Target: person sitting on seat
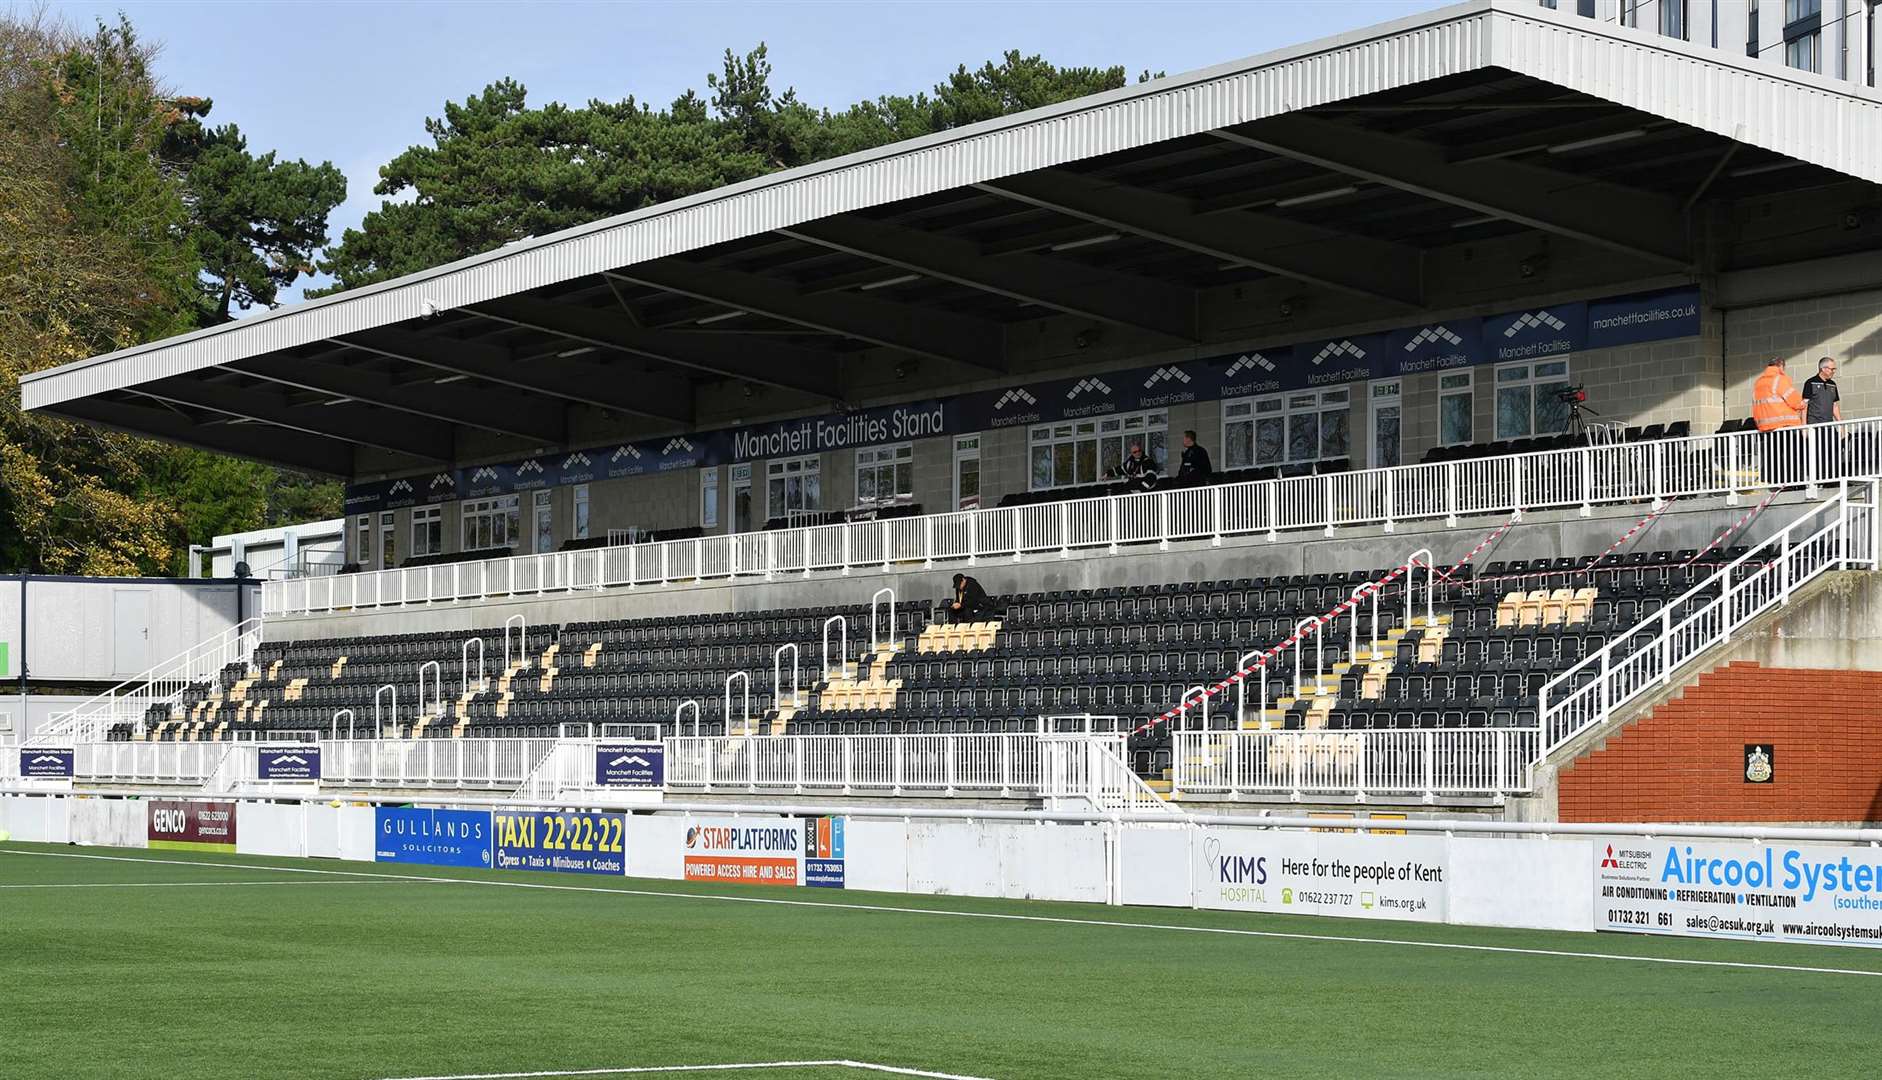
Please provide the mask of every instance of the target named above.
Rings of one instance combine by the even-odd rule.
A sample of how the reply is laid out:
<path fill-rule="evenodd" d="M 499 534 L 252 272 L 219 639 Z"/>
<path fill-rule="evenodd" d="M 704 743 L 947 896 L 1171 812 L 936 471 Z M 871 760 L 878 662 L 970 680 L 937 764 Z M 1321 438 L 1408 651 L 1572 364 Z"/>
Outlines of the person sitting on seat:
<path fill-rule="evenodd" d="M 991 612 L 991 604 L 988 595 L 977 580 L 964 574 L 957 573 L 953 577 L 954 598 L 949 607 L 949 621 L 953 623 L 970 623 L 980 621 L 988 617 Z"/>
<path fill-rule="evenodd" d="M 1132 490 L 1149 491 L 1159 475 L 1155 461 L 1145 456 L 1141 443 L 1133 443 L 1118 471 L 1120 476 Z"/>

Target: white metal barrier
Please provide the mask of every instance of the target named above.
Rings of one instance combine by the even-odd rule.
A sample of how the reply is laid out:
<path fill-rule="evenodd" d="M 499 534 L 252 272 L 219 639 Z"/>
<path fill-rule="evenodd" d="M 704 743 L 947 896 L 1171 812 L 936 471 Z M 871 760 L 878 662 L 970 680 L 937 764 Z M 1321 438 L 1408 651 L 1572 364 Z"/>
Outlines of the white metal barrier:
<path fill-rule="evenodd" d="M 105 742 L 112 724 L 141 722 L 152 705 L 170 705 L 193 684 L 213 681 L 226 664 L 248 662 L 261 638 L 262 619 L 253 617 L 72 708 L 52 716 L 27 742 L 33 745 Z"/>
<path fill-rule="evenodd" d="M 74 779 L 79 781 L 175 785 L 196 788 L 205 787 L 237 744 L 229 742 L 79 742 L 74 747 Z"/>
<path fill-rule="evenodd" d="M 482 789 L 515 791 L 556 746 L 557 739 L 485 738 L 399 740 L 392 739 L 332 740 L 321 743 L 321 782 L 329 786 L 381 787 L 405 789 Z"/>
<path fill-rule="evenodd" d="M 1114 551 L 1125 545 L 1257 535 L 1405 522 L 1561 508 L 1589 509 L 1598 503 L 1662 502 L 1680 496 L 1729 495 L 1772 485 L 1815 487 L 1846 476 L 1882 474 L 1882 419 L 1865 419 L 1768 434 L 1752 432 L 1627 444 L 1606 442 L 1564 450 L 1096 498 L 1063 503 L 972 510 L 920 517 L 788 529 L 262 583 L 264 615 L 305 614 L 584 589 L 690 584 L 703 580 L 856 569 L 1092 550 Z"/>
<path fill-rule="evenodd" d="M 1536 729 L 1529 727 L 1368 731 L 1292 731 L 1176 732 L 1173 737 L 1173 790 L 1184 795 L 1325 795 L 1418 797 L 1430 802 L 1440 797 L 1505 795 L 1530 792 L 1540 736 Z"/>
<path fill-rule="evenodd" d="M 950 735 L 852 736 L 783 736 L 671 739 L 667 741 L 667 786 L 702 790 L 777 791 L 823 789 L 890 794 L 942 794 L 969 793 L 1002 796 L 1027 796 L 1041 793 L 1040 737 L 1026 734 L 954 734 Z"/>
<path fill-rule="evenodd" d="M 1670 684 L 1677 670 L 1728 640 L 1735 631 L 1771 609 L 1788 603 L 1797 590 L 1824 573 L 1845 568 L 1877 569 L 1882 532 L 1877 516 L 1882 479 L 1842 480 L 1838 493 L 1668 604 L 1657 614 L 1546 684 L 1540 694 L 1540 721 L 1547 738 L 1541 753 L 1549 753 L 1579 733 L 1605 723 L 1618 710 L 1656 688 Z"/>

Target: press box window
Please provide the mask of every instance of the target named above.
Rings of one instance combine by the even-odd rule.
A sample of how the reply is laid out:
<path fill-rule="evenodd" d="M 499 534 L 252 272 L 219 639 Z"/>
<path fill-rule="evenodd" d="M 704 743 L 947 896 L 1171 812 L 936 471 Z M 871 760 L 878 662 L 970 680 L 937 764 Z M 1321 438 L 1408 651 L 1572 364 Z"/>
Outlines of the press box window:
<path fill-rule="evenodd" d="M 442 506 L 415 507 L 411 512 L 412 556 L 419 556 L 442 553 Z"/>
<path fill-rule="evenodd" d="M 1167 412 L 1159 410 L 1034 427 L 1030 432 L 1030 489 L 1039 490 L 1095 484 L 1118 475 L 1131 446 L 1142 445 L 1146 457 L 1154 461 L 1159 474 L 1167 475 Z"/>
<path fill-rule="evenodd" d="M 1445 446 L 1467 444 L 1474 442 L 1474 377 L 1471 371 L 1441 373 L 1439 385 L 1439 442 Z"/>
<path fill-rule="evenodd" d="M 1562 433 L 1568 429 L 1569 407 L 1559 396 L 1570 387 L 1568 360 L 1552 360 L 1501 366 L 1496 371 L 1496 439 L 1507 440 Z"/>
<path fill-rule="evenodd" d="M 856 451 L 856 503 L 862 505 L 911 498 L 913 493 L 912 458 L 912 444 L 904 443 L 898 445 L 865 449 Z"/>
<path fill-rule="evenodd" d="M 500 497 L 466 501 L 462 505 L 462 550 L 468 551 L 491 548 L 512 548 L 520 539 L 519 498 L 514 495 Z"/>
<path fill-rule="evenodd" d="M 1350 388 L 1341 388 L 1226 401 L 1223 406 L 1223 440 L 1225 468 L 1232 469 L 1343 459 L 1350 457 Z"/>
<path fill-rule="evenodd" d="M 820 458 L 814 456 L 767 462 L 767 511 L 770 518 L 788 517 L 793 514 L 812 513 L 821 511 Z"/>

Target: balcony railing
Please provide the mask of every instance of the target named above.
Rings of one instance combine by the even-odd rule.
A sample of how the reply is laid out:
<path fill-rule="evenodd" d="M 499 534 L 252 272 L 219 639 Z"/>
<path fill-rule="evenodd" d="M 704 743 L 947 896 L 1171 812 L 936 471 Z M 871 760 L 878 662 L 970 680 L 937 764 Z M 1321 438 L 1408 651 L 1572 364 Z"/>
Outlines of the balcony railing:
<path fill-rule="evenodd" d="M 1882 473 L 1882 420 L 1869 419 L 1763 435 L 1751 432 L 1625 444 L 1607 444 L 1497 457 L 901 518 L 502 558 L 446 565 L 263 582 L 263 615 L 309 614 L 625 587 L 664 587 L 716 580 L 875 569 L 1097 551 L 1140 545 L 1280 534 L 1434 520 L 1635 502 L 1659 503 L 1674 497 L 1731 494 L 1768 486 L 1815 486 L 1844 476 Z"/>

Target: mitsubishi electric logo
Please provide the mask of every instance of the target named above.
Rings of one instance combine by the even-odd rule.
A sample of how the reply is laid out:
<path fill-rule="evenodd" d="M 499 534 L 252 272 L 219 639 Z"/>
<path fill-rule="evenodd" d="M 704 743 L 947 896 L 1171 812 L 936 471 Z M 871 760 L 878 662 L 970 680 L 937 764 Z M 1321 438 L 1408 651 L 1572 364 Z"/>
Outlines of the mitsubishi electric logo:
<path fill-rule="evenodd" d="M 1021 402 L 1027 405 L 1033 405 L 1037 403 L 1037 398 L 1024 388 L 1014 388 L 1004 393 L 996 402 L 994 406 L 995 411 L 999 411 L 1016 402 Z"/>
<path fill-rule="evenodd" d="M 624 445 L 618 448 L 610 457 L 610 462 L 618 464 L 623 458 L 638 460 L 642 455 L 636 447 Z"/>
<path fill-rule="evenodd" d="M 584 467 L 592 466 L 591 459 L 584 453 L 578 451 L 565 458 L 560 467 L 567 470 L 578 465 Z"/>
<path fill-rule="evenodd" d="M 1272 373 L 1276 370 L 1276 365 L 1260 353 L 1253 353 L 1240 356 L 1227 370 L 1224 374 L 1224 378 L 1232 378 L 1243 371 L 1258 368 L 1265 372 Z"/>
<path fill-rule="evenodd" d="M 666 455 L 671 454 L 677 449 L 690 452 L 695 448 L 685 437 L 677 436 L 668 441 L 661 454 Z"/>
<path fill-rule="evenodd" d="M 388 494 L 395 496 L 404 493 L 411 493 L 413 489 L 409 481 L 401 479 L 393 484 L 389 490 Z"/>
<path fill-rule="evenodd" d="M 1433 342 L 1441 342 L 1453 346 L 1462 345 L 1462 338 L 1444 326 L 1438 325 L 1421 329 L 1418 334 L 1408 341 L 1404 347 L 1404 351 L 1413 352 L 1421 346 Z"/>
<path fill-rule="evenodd" d="M 441 487 L 455 488 L 455 479 L 453 475 L 448 473 L 441 473 L 435 475 L 431 480 L 427 489 L 434 491 Z"/>
<path fill-rule="evenodd" d="M 1069 390 L 1066 395 L 1067 400 L 1074 400 L 1082 393 L 1089 391 L 1095 391 L 1108 396 L 1112 393 L 1112 389 L 1100 379 L 1094 377 L 1082 379 Z"/>
<path fill-rule="evenodd" d="M 1366 355 L 1365 351 L 1349 340 L 1342 339 L 1338 342 L 1331 342 L 1322 347 L 1316 355 L 1312 358 L 1311 363 L 1318 366 L 1330 358 L 1349 356 L 1356 360 L 1363 360 Z"/>
<path fill-rule="evenodd" d="M 1185 384 L 1189 383 L 1192 379 L 1178 367 L 1171 366 L 1157 368 L 1143 384 L 1145 389 L 1150 389 L 1160 382 L 1165 381 L 1173 381 Z"/>
<path fill-rule="evenodd" d="M 471 476 L 472 483 L 476 483 L 488 480 L 496 480 L 499 476 L 495 469 L 488 467 L 480 467 L 473 472 Z"/>
<path fill-rule="evenodd" d="M 544 470 L 540 462 L 531 458 L 520 465 L 515 470 L 518 475 L 531 474 L 541 474 Z"/>
<path fill-rule="evenodd" d="M 1566 323 L 1545 310 L 1533 313 L 1525 312 L 1515 320 L 1504 330 L 1505 338 L 1512 338 L 1522 331 L 1542 326 L 1558 332 L 1566 328 Z"/>

